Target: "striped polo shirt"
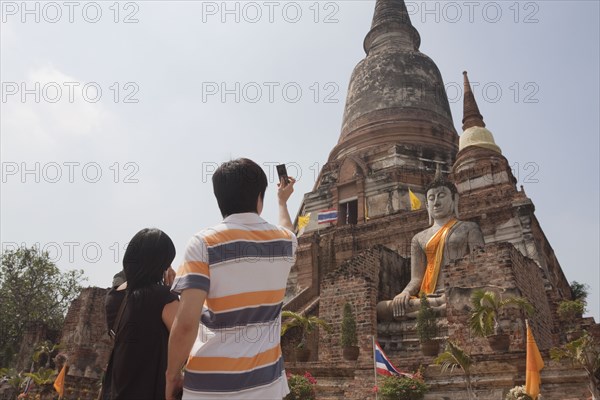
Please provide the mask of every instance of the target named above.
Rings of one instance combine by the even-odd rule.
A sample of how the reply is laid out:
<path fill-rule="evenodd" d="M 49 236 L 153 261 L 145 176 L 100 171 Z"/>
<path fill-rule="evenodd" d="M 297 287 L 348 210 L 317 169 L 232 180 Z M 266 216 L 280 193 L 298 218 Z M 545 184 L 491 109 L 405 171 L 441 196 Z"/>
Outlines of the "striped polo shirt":
<path fill-rule="evenodd" d="M 207 291 L 208 295 L 202 312 L 200 328 L 185 369 L 184 386 L 184 399 L 281 399 L 289 393 L 280 344 L 281 311 L 289 272 L 295 260 L 297 240 L 294 234 L 285 228 L 269 224 L 254 212 L 229 215 L 221 224 L 194 234 L 187 246 L 183 262 L 179 268 L 172 290 L 178 294 L 188 288 L 197 288 Z"/>

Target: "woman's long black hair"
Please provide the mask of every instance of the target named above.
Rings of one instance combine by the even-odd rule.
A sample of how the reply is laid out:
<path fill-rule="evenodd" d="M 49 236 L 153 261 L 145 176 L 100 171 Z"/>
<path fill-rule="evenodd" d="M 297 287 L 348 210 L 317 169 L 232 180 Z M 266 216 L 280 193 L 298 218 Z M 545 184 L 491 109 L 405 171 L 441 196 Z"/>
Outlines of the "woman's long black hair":
<path fill-rule="evenodd" d="M 176 252 L 174 244 L 168 235 L 159 229 L 153 228 L 146 228 L 139 231 L 130 241 L 125 252 L 123 260 L 123 265 L 127 282 L 127 289 L 130 300 L 133 294 L 133 298 L 143 297 L 154 285 L 163 285 L 163 277 L 164 273 L 170 266 L 175 257 Z"/>

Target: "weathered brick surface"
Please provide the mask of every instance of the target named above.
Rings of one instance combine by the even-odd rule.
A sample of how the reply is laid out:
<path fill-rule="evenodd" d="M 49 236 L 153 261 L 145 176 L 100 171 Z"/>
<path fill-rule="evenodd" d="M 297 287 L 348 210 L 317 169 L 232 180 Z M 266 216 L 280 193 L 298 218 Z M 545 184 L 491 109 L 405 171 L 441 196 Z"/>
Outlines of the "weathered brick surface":
<path fill-rule="evenodd" d="M 389 270 L 402 261 L 396 254 L 381 246 L 377 247 L 364 251 L 343 263 L 337 268 L 324 275 L 320 284 L 320 299 L 317 315 L 329 323 L 332 329 L 331 333 L 326 333 L 322 330 L 313 339 L 319 343 L 312 343 L 312 348 L 317 350 L 317 355 L 313 358 L 313 362 L 305 363 L 287 362 L 287 369 L 292 372 L 303 373 L 306 369 L 315 375 L 320 382 L 318 395 L 320 399 L 342 398 L 349 399 L 367 399 L 374 384 L 365 386 L 364 371 L 373 379 L 373 363 L 372 342 L 376 327 L 376 308 L 381 264 L 392 265 Z M 355 314 L 360 352 L 357 362 L 344 360 L 340 343 L 343 308 L 346 302 L 351 304 Z M 283 343 L 284 348 L 290 346 L 287 339 Z"/>
<path fill-rule="evenodd" d="M 64 400 L 97 400 L 100 389 L 100 379 L 68 375 L 65 381 L 65 393 Z"/>
<path fill-rule="evenodd" d="M 56 343 L 60 333 L 59 332 L 48 328 L 44 323 L 38 322 L 32 322 L 26 326 L 19 350 L 19 351 L 15 358 L 16 362 L 15 370 L 20 371 L 29 371 L 33 355 L 37 345 L 47 340 L 51 341 L 52 343 Z"/>
<path fill-rule="evenodd" d="M 484 338 L 472 338 L 468 326 L 470 304 L 469 299 L 474 289 L 493 290 L 504 298 L 514 296 L 524 296 L 535 308 L 535 312 L 528 318 L 538 344 L 542 350 L 556 345 L 553 335 L 554 325 L 540 268 L 530 259 L 526 259 L 510 243 L 500 243 L 486 246 L 447 266 L 445 270 L 445 280 L 448 297 L 447 315 L 449 336 L 461 343 L 471 343 L 473 354 L 491 354 L 492 352 Z M 511 345 L 513 349 L 524 349 L 525 341 L 525 316 L 519 309 L 505 308 L 499 315 L 500 324 L 505 331 L 511 334 Z"/>
<path fill-rule="evenodd" d="M 359 344 L 361 351 L 357 365 L 372 364 L 372 353 L 371 348 L 372 338 L 375 333 L 376 320 L 375 311 L 379 281 L 379 266 L 381 262 L 383 250 L 379 248 L 368 250 L 340 265 L 338 269 L 327 274 L 324 278 L 321 285 L 320 310 L 320 317 L 326 320 L 332 327 L 332 333 L 327 335 L 321 335 L 319 346 L 319 358 L 328 362 L 344 364 L 349 362 L 343 360 L 340 343 L 343 308 L 345 303 L 350 303 L 355 314 Z"/>
<path fill-rule="evenodd" d="M 68 355 L 69 369 L 69 375 L 95 379 L 99 379 L 108 361 L 112 344 L 107 334 L 106 319 L 104 305 L 107 289 L 91 287 L 83 290 L 79 297 L 74 301 L 68 311 L 62 333 L 61 342 L 64 346 L 64 352 Z"/>

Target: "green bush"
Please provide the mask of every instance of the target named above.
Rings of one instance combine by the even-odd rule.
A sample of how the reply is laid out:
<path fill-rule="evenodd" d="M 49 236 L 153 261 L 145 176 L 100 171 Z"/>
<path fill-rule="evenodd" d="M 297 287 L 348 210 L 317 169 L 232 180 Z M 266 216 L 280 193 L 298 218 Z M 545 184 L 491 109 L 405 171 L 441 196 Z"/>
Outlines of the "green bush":
<path fill-rule="evenodd" d="M 288 384 L 290 392 L 283 400 L 315 400 L 315 393 L 314 386 L 317 382 L 315 378 L 308 372 L 303 375 L 287 374 Z"/>
<path fill-rule="evenodd" d="M 560 320 L 563 322 L 571 323 L 578 317 L 582 315 L 585 310 L 585 303 L 580 300 L 564 300 L 559 303 L 557 312 Z"/>
<path fill-rule="evenodd" d="M 425 342 L 433 339 L 438 336 L 438 329 L 436 317 L 435 312 L 429 303 L 425 294 L 422 294 L 420 300 L 420 308 L 417 315 L 416 322 L 416 328 L 420 341 L 421 342 Z"/>
<path fill-rule="evenodd" d="M 380 392 L 382 396 L 383 400 L 422 400 L 428 389 L 427 385 L 420 379 L 416 377 L 414 378 L 407 377 L 389 376 L 384 379 Z"/>
<path fill-rule="evenodd" d="M 576 281 L 572 281 L 570 285 L 571 290 L 572 294 L 573 300 L 580 300 L 585 305 L 587 304 L 587 300 L 589 288 L 589 285 L 580 283 Z"/>

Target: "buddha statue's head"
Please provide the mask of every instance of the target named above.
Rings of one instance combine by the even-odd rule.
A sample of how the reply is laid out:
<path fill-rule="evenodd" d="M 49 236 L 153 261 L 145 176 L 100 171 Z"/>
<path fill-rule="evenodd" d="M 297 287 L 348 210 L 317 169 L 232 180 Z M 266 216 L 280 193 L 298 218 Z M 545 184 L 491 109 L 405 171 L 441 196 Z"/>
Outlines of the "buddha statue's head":
<path fill-rule="evenodd" d="M 434 179 L 428 186 L 426 192 L 427 209 L 429 216 L 430 224 L 435 220 L 446 219 L 454 214 L 458 218 L 458 196 L 456 188 L 453 183 L 443 177 L 439 169 Z"/>

